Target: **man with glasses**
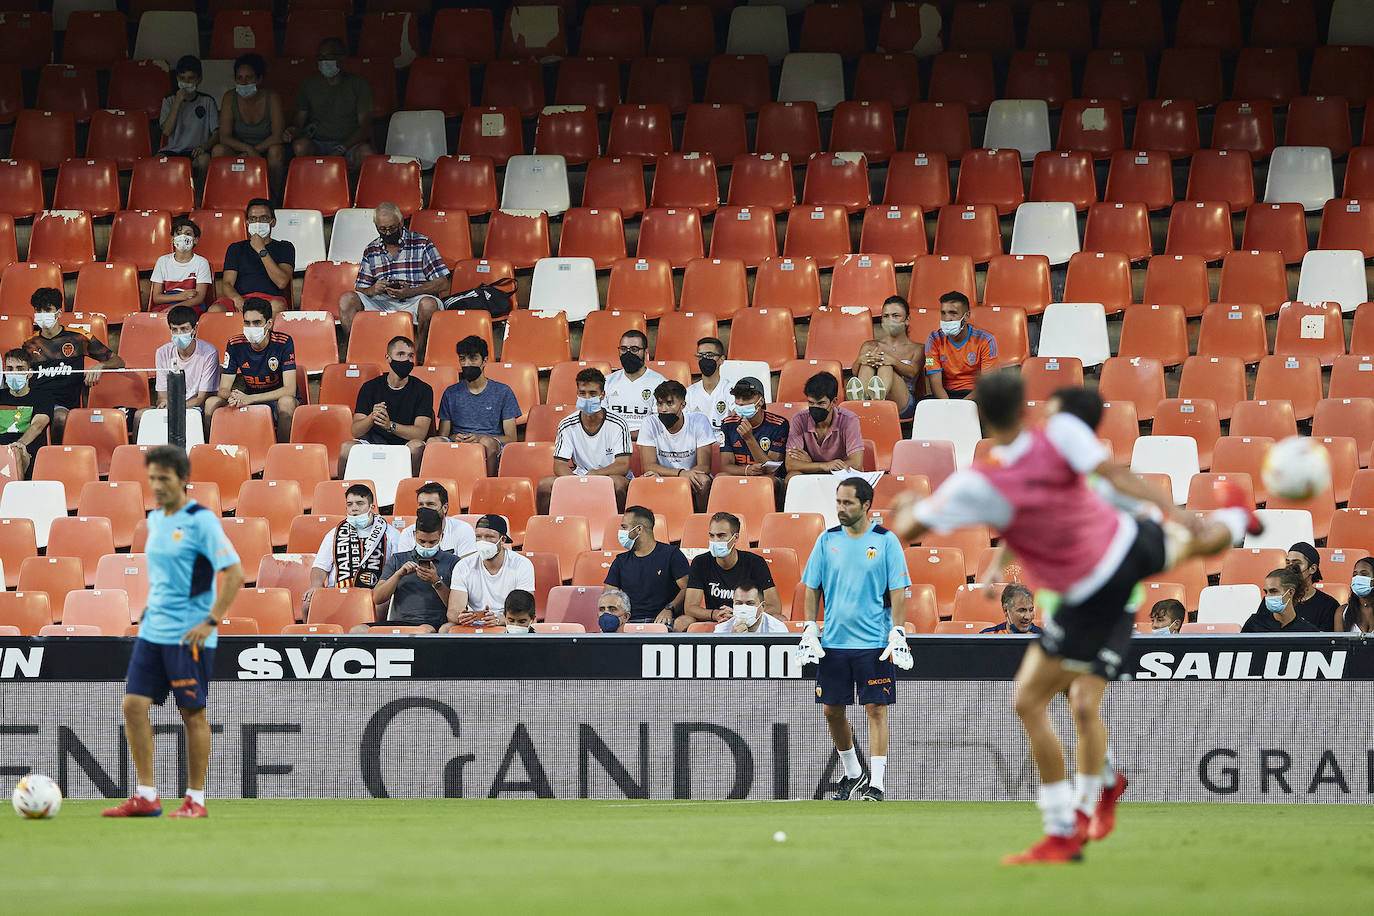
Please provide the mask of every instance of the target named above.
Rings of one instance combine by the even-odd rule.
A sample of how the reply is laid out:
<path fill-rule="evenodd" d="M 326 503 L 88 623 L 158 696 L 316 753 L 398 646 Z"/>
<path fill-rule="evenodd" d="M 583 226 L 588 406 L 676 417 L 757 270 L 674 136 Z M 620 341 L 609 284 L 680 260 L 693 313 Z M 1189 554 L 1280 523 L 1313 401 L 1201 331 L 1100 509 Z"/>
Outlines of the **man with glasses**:
<path fill-rule="evenodd" d="M 667 379 L 655 370 L 647 368 L 648 342 L 646 335 L 639 330 L 630 330 L 621 335 L 618 349 L 621 368 L 612 373 L 605 381 L 605 399 L 608 410 L 624 419 L 632 435 L 636 438 L 644 422 L 655 410 L 654 390 Z"/>
<path fill-rule="evenodd" d="M 272 238 L 271 233 L 276 224 L 275 211 L 270 201 L 264 198 L 254 198 L 248 202 L 246 213 L 248 239 L 231 243 L 225 251 L 224 267 L 220 280 L 220 297 L 212 304 L 215 310 L 241 311 L 246 298 L 259 298 L 269 301 L 275 316 L 287 309 L 290 301 L 296 253 L 292 242 Z"/>
<path fill-rule="evenodd" d="M 697 341 L 696 354 L 697 365 L 701 373 L 699 379 L 687 388 L 686 399 L 687 414 L 702 413 L 708 418 L 720 444 L 724 444 L 722 425 L 725 419 L 732 411 L 734 406 L 730 380 L 725 378 L 720 371 L 726 352 L 724 344 L 717 337 L 703 337 Z"/>

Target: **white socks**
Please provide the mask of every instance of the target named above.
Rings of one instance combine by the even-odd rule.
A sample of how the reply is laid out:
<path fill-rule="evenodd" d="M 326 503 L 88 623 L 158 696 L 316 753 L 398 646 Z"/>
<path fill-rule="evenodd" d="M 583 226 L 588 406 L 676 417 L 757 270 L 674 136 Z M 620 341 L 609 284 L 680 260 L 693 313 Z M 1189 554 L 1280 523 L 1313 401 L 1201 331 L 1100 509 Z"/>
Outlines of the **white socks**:
<path fill-rule="evenodd" d="M 152 801 L 156 801 L 158 797 L 156 788 L 152 786 L 137 785 L 135 795 L 139 797 Z"/>
<path fill-rule="evenodd" d="M 1109 747 L 1105 756 L 1105 760 L 1102 775 L 1102 783 L 1105 788 L 1110 788 L 1116 786 L 1117 774 L 1113 757 Z"/>
<path fill-rule="evenodd" d="M 1037 805 L 1041 811 L 1046 835 L 1071 836 L 1075 828 L 1073 787 L 1067 779 L 1051 784 L 1044 784 L 1040 787 Z"/>
<path fill-rule="evenodd" d="M 837 751 L 844 768 L 846 778 L 856 778 L 860 776 L 862 772 L 855 746 L 845 751 Z"/>
<path fill-rule="evenodd" d="M 1237 507 L 1231 507 L 1216 510 L 1211 514 L 1212 518 L 1224 525 L 1230 533 L 1233 545 L 1239 545 L 1244 543 L 1248 525 L 1248 516 L 1244 509 Z"/>
<path fill-rule="evenodd" d="M 203 806 L 205 801 L 204 790 L 200 790 L 188 789 L 186 794 L 193 803 Z"/>
<path fill-rule="evenodd" d="M 871 770 L 870 785 L 875 788 L 881 791 L 884 789 L 885 770 L 887 761 L 887 756 L 873 756 L 871 759 Z"/>
<path fill-rule="evenodd" d="M 1103 782 L 1103 776 L 1078 773 L 1076 777 L 1076 809 L 1089 818 L 1093 816 L 1101 794 Z"/>

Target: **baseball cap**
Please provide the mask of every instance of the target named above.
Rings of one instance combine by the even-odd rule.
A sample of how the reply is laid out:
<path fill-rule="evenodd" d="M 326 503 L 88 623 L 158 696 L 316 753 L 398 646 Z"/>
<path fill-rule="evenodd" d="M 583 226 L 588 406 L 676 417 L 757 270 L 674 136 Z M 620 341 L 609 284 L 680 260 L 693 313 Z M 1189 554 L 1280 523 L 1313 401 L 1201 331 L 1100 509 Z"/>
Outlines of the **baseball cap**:
<path fill-rule="evenodd" d="M 753 377 L 745 377 L 737 380 L 730 392 L 732 396 L 740 397 L 757 396 L 762 398 L 766 398 L 765 391 L 761 382 Z"/>
<path fill-rule="evenodd" d="M 487 514 L 480 517 L 476 522 L 474 528 L 486 528 L 497 532 L 504 538 L 508 537 L 508 524 L 504 517 L 494 514 Z"/>

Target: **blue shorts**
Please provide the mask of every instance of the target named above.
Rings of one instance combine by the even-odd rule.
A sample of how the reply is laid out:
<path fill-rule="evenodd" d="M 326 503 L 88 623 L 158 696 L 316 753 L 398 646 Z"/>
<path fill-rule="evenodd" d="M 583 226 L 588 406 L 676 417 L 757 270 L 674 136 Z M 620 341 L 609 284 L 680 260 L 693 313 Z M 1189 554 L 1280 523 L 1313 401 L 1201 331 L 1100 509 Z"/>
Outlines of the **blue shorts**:
<path fill-rule="evenodd" d="M 816 687 L 816 702 L 827 705 L 848 706 L 855 702 L 856 685 L 859 704 L 893 704 L 896 698 L 895 667 L 891 660 L 880 661 L 879 656 L 884 652 L 883 648 L 863 649 L 829 648 L 818 664 Z"/>
<path fill-rule="evenodd" d="M 173 693 L 178 708 L 203 708 L 207 705 L 208 686 L 213 668 L 214 649 L 202 646 L 194 649 L 185 645 L 158 644 L 140 638 L 135 641 L 129 664 L 125 693 L 150 697 L 154 704 L 161 705 L 169 692 Z"/>

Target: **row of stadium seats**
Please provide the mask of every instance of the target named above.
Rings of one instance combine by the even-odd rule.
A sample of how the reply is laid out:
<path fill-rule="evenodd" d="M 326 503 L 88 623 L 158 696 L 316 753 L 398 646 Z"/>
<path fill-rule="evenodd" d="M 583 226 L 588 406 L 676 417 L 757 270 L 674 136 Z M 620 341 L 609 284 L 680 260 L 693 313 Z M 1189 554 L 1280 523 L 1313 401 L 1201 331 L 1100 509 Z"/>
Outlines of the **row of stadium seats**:
<path fill-rule="evenodd" d="M 950 50 L 1010 55 L 1018 48 L 1086 54 L 1094 47 L 1158 52 L 1165 49 L 1165 19 L 1156 0 L 1117 0 L 1101 6 L 1094 44 L 1090 3 L 1046 1 L 1031 3 L 1023 41 L 1018 41 L 1013 5 L 1005 2 L 956 2 L 945 24 L 934 6 L 888 1 L 877 18 L 857 2 L 766 6 L 723 3 L 657 7 L 650 15 L 639 5 L 589 7 L 579 18 L 560 6 L 511 6 L 498 39 L 491 9 L 440 9 L 422 32 L 418 16 L 395 10 L 364 12 L 357 31 L 359 56 L 395 57 L 419 47 L 422 33 L 433 56 L 469 56 L 484 63 L 500 57 L 564 57 L 574 50 L 580 55 L 626 59 L 645 56 L 707 58 L 716 53 L 766 55 L 775 61 L 794 47 L 787 14 L 801 12 L 796 50 L 856 56 L 872 46 L 903 52 L 937 48 L 929 36 L 948 33 Z M 351 4 L 312 5 L 288 11 L 280 39 L 271 9 L 237 8 L 212 11 L 208 56 L 221 59 L 251 50 L 266 56 L 310 56 L 321 39 L 346 35 Z M 108 65 L 129 55 L 128 18 L 115 10 L 74 10 L 53 15 L 41 12 L 19 13 L 0 33 L 0 44 L 33 45 L 24 62 L 51 58 L 53 25 L 64 32 L 63 61 Z M 1176 48 L 1237 52 L 1246 42 L 1239 0 L 1182 0 L 1174 26 Z M 1312 48 L 1319 42 L 1314 3 L 1271 0 L 1259 4 L 1249 22 L 1248 42 L 1255 47 Z M 137 16 L 133 57 L 175 59 L 182 54 L 200 54 L 201 22 L 195 12 L 159 10 Z M 1332 45 L 1366 44 L 1374 32 L 1374 24 L 1360 0 L 1334 0 L 1325 39 Z M 718 47 L 716 14 L 730 13 L 724 48 Z M 578 26 L 579 40 L 571 42 L 569 26 Z M 877 19 L 876 35 L 865 19 Z"/>

